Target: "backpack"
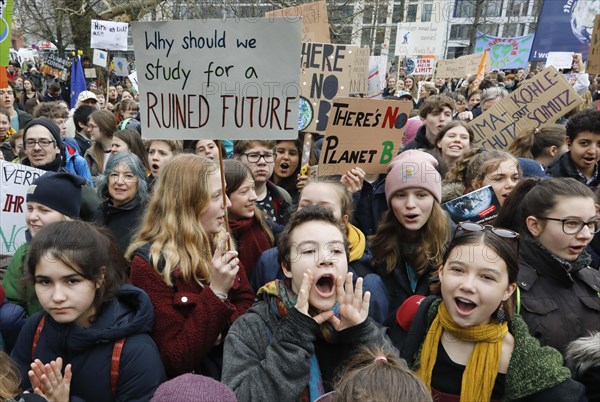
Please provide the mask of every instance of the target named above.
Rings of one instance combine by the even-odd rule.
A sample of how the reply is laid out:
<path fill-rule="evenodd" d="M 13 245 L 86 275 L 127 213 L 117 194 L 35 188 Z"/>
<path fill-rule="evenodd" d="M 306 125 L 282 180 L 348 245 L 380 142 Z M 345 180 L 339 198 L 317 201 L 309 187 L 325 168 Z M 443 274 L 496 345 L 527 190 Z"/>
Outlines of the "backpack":
<path fill-rule="evenodd" d="M 111 385 L 111 390 L 114 397 L 116 397 L 118 388 L 118 380 L 120 364 L 120 359 L 122 351 L 126 338 L 121 338 L 114 343 L 111 361 L 110 381 Z M 45 323 L 45 316 L 43 316 L 39 323 L 34 336 L 32 347 L 32 359 L 33 361 L 39 338 Z"/>

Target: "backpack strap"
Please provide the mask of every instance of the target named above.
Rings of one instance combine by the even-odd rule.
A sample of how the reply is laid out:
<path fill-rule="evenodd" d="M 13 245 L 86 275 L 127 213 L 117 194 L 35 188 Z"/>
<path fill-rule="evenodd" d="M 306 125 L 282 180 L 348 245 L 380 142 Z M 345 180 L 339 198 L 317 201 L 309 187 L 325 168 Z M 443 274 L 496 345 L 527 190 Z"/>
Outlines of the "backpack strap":
<path fill-rule="evenodd" d="M 113 397 L 116 397 L 118 388 L 118 381 L 120 365 L 120 359 L 122 351 L 126 338 L 122 338 L 114 343 L 111 361 L 110 381 Z"/>
<path fill-rule="evenodd" d="M 45 314 L 40 321 L 37 327 L 33 340 L 32 347 L 32 351 L 31 356 L 32 354 L 32 361 L 34 358 L 35 352 L 36 350 L 40 335 L 45 323 Z"/>

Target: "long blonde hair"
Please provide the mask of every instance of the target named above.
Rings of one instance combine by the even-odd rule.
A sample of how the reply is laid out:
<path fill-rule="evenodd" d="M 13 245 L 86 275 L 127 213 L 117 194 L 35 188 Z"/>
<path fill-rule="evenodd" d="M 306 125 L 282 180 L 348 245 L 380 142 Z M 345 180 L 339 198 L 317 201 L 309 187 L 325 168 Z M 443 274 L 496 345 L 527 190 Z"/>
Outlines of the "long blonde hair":
<path fill-rule="evenodd" d="M 208 207 L 212 190 L 210 186 L 210 175 L 219 173 L 218 166 L 209 159 L 191 154 L 183 154 L 175 157 L 167 164 L 160 175 L 142 222 L 140 229 L 134 238 L 125 256 L 130 260 L 137 249 L 150 242 L 150 255 L 153 267 L 163 278 L 167 285 L 172 286 L 172 273 L 175 268 L 179 269 L 184 280 L 188 282 L 194 281 L 202 285 L 210 284 L 211 263 L 213 252 L 224 232 L 217 235 L 211 235 L 202 226 L 200 219 Z M 161 257 L 164 258 L 164 266 L 162 270 L 157 267 Z"/>

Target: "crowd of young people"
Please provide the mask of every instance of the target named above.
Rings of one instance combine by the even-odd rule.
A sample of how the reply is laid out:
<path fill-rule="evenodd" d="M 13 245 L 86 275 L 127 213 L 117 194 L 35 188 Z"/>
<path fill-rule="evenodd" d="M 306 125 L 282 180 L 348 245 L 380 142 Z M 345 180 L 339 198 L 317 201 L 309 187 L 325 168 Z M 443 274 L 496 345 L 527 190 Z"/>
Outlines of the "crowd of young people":
<path fill-rule="evenodd" d="M 14 98 L 13 83 L 0 91 L 0 128 L 4 158 L 48 171 L 31 184 L 26 201 L 27 242 L 14 254 L 0 287 L 0 328 L 3 349 L 12 356 L 0 355 L 9 382 L 0 384 L 0 398 L 10 398 L 26 389 L 49 401 L 192 400 L 194 393 L 224 400 L 344 401 L 353 400 L 459 400 L 580 401 L 600 399 L 600 234 L 597 186 L 600 155 L 600 110 L 580 109 L 554 125 L 521 133 L 506 150 L 478 149 L 467 121 L 486 111 L 527 78 L 492 75 L 482 82 L 483 91 L 469 91 L 469 86 L 440 79 L 421 85 L 411 76 L 390 80 L 386 93 L 397 102 L 411 102 L 415 108 L 402 141 L 405 145 L 383 175 L 367 175 L 359 166 L 338 177 L 310 177 L 302 165 L 303 137 L 293 140 L 193 141 L 143 140 L 133 95 L 125 91 L 107 99 L 111 104 L 121 98 L 114 112 L 91 91 L 82 94 L 72 114 L 58 102 L 41 102 L 26 122 Z M 468 222 L 454 223 L 442 206 L 444 202 L 489 185 L 501 205 L 494 226 Z"/>

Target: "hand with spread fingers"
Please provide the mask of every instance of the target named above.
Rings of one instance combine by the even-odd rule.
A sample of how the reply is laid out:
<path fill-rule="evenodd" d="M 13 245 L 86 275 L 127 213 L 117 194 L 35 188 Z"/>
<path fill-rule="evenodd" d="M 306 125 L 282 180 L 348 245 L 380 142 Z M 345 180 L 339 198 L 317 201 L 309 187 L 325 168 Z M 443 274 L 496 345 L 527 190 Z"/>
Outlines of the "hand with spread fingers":
<path fill-rule="evenodd" d="M 72 375 L 71 368 L 71 364 L 66 365 L 63 377 L 62 370 L 63 360 L 59 356 L 56 360 L 44 365 L 38 358 L 31 365 L 31 369 L 28 373 L 35 394 L 43 397 L 49 402 L 68 402 L 70 398 L 70 386 Z"/>
<path fill-rule="evenodd" d="M 338 332 L 364 322 L 368 316 L 370 301 L 370 292 L 367 291 L 363 296 L 363 279 L 358 277 L 355 288 L 352 282 L 353 272 L 348 272 L 344 281 L 341 275 L 336 278 L 337 296 L 340 319 L 333 315 L 329 320 Z"/>
<path fill-rule="evenodd" d="M 226 251 L 229 243 L 229 234 L 226 234 L 217 248 L 213 256 L 211 267 L 211 275 L 210 288 L 216 293 L 227 295 L 233 286 L 237 274 L 239 270 L 239 262 L 238 253 L 235 251 Z"/>
<path fill-rule="evenodd" d="M 352 194 L 361 190 L 365 178 L 365 174 L 364 170 L 358 167 L 355 167 L 344 174 L 340 180 L 341 183 L 346 187 L 348 191 Z"/>
<path fill-rule="evenodd" d="M 313 276 L 311 272 L 304 272 L 302 282 L 295 307 L 299 312 L 307 316 L 310 316 L 309 311 L 309 297 L 310 291 L 312 286 L 314 286 L 313 281 Z M 319 325 L 326 321 L 331 319 L 334 315 L 333 311 L 329 310 L 320 313 L 317 315 L 312 317 L 315 322 Z"/>

